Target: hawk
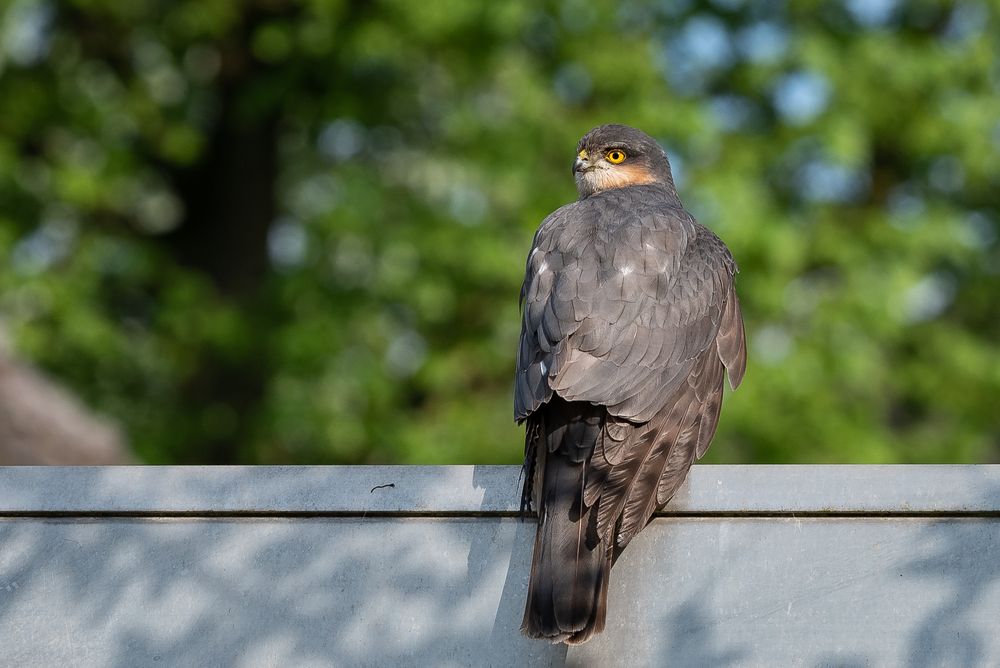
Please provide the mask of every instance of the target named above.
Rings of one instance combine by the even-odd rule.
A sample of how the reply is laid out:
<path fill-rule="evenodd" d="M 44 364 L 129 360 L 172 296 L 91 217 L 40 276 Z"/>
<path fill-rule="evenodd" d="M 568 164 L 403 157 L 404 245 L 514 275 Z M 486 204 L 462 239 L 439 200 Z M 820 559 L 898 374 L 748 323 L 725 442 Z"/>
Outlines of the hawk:
<path fill-rule="evenodd" d="M 693 462 L 705 453 L 719 420 L 725 373 L 734 390 L 743 378 L 746 362 L 744 326 L 734 283 L 737 264 L 723 242 L 682 208 L 664 149 L 643 132 L 620 124 L 594 128 L 579 141 L 573 171 L 580 199 L 555 211 L 544 220 L 534 236 L 521 292 L 523 312 L 515 384 L 515 419 L 526 424 L 522 513 L 536 507 L 539 516 L 522 630 L 527 636 L 572 644 L 584 643 L 605 628 L 609 571 L 628 544 L 677 491 Z"/>

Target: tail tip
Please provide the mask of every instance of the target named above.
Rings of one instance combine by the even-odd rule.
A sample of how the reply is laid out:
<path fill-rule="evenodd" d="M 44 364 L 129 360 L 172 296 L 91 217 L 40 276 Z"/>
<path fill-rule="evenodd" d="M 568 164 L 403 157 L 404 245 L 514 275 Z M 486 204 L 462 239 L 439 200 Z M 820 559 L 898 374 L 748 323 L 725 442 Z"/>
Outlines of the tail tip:
<path fill-rule="evenodd" d="M 554 644 L 563 643 L 570 645 L 579 645 L 585 643 L 604 630 L 603 620 L 594 620 L 594 623 L 589 623 L 581 629 L 573 631 L 565 631 L 561 629 L 542 629 L 530 620 L 525 619 L 520 628 L 522 634 L 529 638 L 540 640 L 546 640 Z"/>

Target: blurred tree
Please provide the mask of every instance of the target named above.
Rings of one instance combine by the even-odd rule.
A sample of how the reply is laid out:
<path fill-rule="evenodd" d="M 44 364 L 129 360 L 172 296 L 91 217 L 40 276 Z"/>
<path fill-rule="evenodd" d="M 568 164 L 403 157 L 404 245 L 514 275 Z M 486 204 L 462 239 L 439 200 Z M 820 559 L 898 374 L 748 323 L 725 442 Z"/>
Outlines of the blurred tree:
<path fill-rule="evenodd" d="M 11 0 L 0 12 L 0 265 L 0 311 L 19 351 L 68 381 L 88 402 L 122 420 L 138 453 L 150 462 L 511 462 L 519 460 L 520 435 L 510 420 L 511 375 L 518 324 L 516 296 L 531 233 L 546 213 L 575 197 L 568 169 L 577 137 L 599 122 L 630 123 L 660 137 L 672 157 L 682 197 L 697 215 L 726 239 L 743 268 L 738 285 L 749 322 L 752 361 L 744 388 L 730 396 L 710 459 L 717 461 L 985 461 L 1000 458 L 996 397 L 1000 391 L 1000 246 L 997 242 L 1000 201 L 1000 4 L 869 1 L 553 2 L 202 0 Z"/>

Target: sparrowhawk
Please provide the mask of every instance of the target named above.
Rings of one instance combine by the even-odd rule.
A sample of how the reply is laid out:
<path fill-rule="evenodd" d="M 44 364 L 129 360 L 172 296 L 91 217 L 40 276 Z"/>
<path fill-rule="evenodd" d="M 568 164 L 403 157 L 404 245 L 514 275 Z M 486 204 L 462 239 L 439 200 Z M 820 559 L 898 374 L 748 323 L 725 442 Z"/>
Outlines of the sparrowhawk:
<path fill-rule="evenodd" d="M 526 424 L 523 510 L 536 507 L 539 518 L 522 629 L 528 636 L 575 644 L 587 641 L 605 626 L 609 571 L 624 549 L 679 488 L 693 462 L 704 454 L 717 428 L 725 371 L 734 390 L 743 378 L 746 362 L 745 330 L 733 279 L 738 267 L 724 243 L 682 208 L 664 149 L 643 132 L 623 125 L 603 125 L 581 138 L 573 170 L 580 199 L 549 214 L 534 236 L 521 293 L 523 311 L 515 384 L 515 419 Z"/>

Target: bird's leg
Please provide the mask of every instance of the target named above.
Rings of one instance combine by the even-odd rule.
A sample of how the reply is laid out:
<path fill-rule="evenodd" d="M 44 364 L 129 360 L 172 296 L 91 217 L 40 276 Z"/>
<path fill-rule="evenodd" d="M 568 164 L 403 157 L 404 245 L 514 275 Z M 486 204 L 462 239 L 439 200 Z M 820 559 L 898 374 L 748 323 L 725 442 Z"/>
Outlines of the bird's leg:
<path fill-rule="evenodd" d="M 520 506 L 520 515 L 522 521 L 533 512 L 533 503 L 534 481 L 537 464 L 539 426 L 534 421 L 530 421 L 526 427 L 525 440 L 525 456 L 521 473 L 524 478 Z"/>
<path fill-rule="evenodd" d="M 535 470 L 535 448 L 532 446 L 527 448 L 521 474 L 525 478 L 522 488 L 522 492 L 520 504 L 520 515 L 522 522 L 532 511 L 533 482 Z"/>

